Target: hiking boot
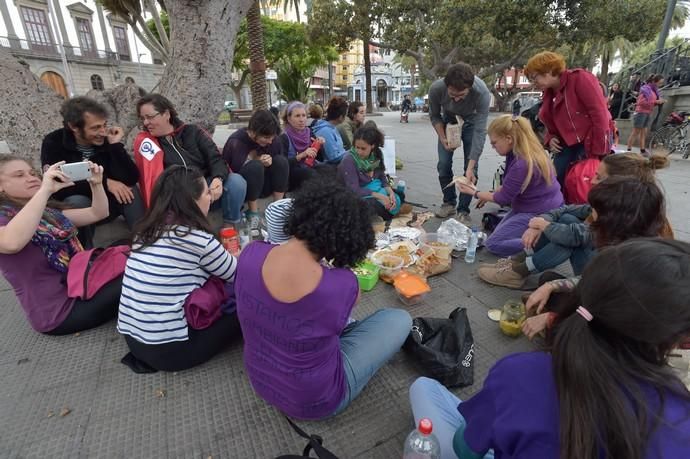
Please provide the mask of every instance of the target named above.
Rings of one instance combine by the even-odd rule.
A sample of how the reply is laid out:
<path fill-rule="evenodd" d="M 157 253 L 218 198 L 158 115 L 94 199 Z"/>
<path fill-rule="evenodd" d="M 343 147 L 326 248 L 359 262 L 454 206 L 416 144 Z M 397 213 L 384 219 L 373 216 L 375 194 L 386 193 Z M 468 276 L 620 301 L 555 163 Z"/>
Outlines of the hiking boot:
<path fill-rule="evenodd" d="M 478 266 L 481 268 L 499 268 L 507 264 L 510 265 L 512 261 L 510 257 L 505 257 L 507 258 L 501 258 L 494 263 L 482 263 Z"/>
<path fill-rule="evenodd" d="M 400 208 L 398 214 L 399 215 L 407 215 L 411 213 L 413 209 L 412 205 L 408 203 L 403 203 Z"/>
<path fill-rule="evenodd" d="M 469 213 L 465 212 L 458 212 L 456 219 L 457 220 L 464 225 L 471 228 L 472 220 L 470 216 Z"/>
<path fill-rule="evenodd" d="M 447 218 L 455 216 L 457 211 L 456 210 L 455 205 L 454 205 L 450 203 L 443 203 L 443 204 L 440 209 L 435 212 L 435 216 L 438 218 Z"/>
<path fill-rule="evenodd" d="M 526 277 L 513 270 L 512 264 L 512 263 L 507 263 L 497 268 L 495 267 L 480 267 L 478 271 L 479 278 L 488 283 L 513 289 L 520 289 L 524 283 Z"/>

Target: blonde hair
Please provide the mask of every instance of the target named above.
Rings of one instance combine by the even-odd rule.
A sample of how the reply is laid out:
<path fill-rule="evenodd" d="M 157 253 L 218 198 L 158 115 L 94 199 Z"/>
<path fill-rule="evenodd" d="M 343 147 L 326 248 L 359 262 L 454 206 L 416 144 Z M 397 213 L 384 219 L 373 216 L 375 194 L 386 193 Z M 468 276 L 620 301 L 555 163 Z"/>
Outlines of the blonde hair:
<path fill-rule="evenodd" d="M 492 121 L 488 129 L 489 135 L 504 137 L 510 136 L 513 140 L 513 153 L 527 162 L 528 168 L 526 177 L 521 187 L 521 192 L 524 192 L 533 177 L 535 165 L 543 178 L 549 185 L 553 184 L 554 176 L 550 159 L 547 155 L 542 145 L 535 134 L 528 120 L 522 116 L 515 119 L 510 115 L 502 115 Z"/>

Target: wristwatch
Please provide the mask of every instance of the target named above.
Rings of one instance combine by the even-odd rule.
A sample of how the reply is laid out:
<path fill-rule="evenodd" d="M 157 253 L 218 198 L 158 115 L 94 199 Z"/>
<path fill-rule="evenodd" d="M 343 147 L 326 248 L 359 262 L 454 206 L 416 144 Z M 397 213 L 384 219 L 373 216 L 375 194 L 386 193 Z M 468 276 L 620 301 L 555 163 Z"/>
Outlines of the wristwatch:
<path fill-rule="evenodd" d="M 474 195 L 473 193 L 473 197 L 476 199 L 479 199 L 478 194 L 480 192 L 479 190 L 475 190 Z"/>

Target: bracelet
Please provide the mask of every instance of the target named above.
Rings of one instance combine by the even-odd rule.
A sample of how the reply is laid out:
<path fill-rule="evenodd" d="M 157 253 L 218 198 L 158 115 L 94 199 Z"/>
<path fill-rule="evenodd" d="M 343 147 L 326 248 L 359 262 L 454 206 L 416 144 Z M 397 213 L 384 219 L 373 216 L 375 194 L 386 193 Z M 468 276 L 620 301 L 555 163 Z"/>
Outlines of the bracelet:
<path fill-rule="evenodd" d="M 475 190 L 474 195 L 473 193 L 473 197 L 476 199 L 479 199 L 478 194 L 480 192 L 479 190 Z"/>

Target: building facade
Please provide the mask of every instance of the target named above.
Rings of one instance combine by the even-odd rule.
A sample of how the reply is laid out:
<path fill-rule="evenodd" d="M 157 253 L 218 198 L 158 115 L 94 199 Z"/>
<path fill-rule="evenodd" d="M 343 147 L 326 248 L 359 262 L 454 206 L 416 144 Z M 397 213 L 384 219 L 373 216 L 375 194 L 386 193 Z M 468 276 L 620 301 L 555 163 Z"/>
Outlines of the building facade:
<path fill-rule="evenodd" d="M 0 5 L 0 46 L 8 49 L 13 55 L 27 63 L 32 72 L 63 97 L 82 95 L 92 89 L 107 89 L 130 80 L 148 91 L 156 86 L 165 68 L 136 37 L 124 20 L 108 13 L 94 0 L 85 0 L 72 2 L 53 0 L 1 0 Z M 62 49 L 67 67 L 62 62 Z"/>
<path fill-rule="evenodd" d="M 396 53 L 389 49 L 385 49 L 370 45 L 371 83 L 372 101 L 375 107 L 381 108 L 399 105 L 403 97 L 410 94 L 412 90 L 412 77 L 409 70 L 400 65 L 395 59 Z M 348 84 L 346 96 L 348 100 L 365 102 L 366 96 L 366 80 L 363 62 L 354 68 L 353 74 Z"/>

